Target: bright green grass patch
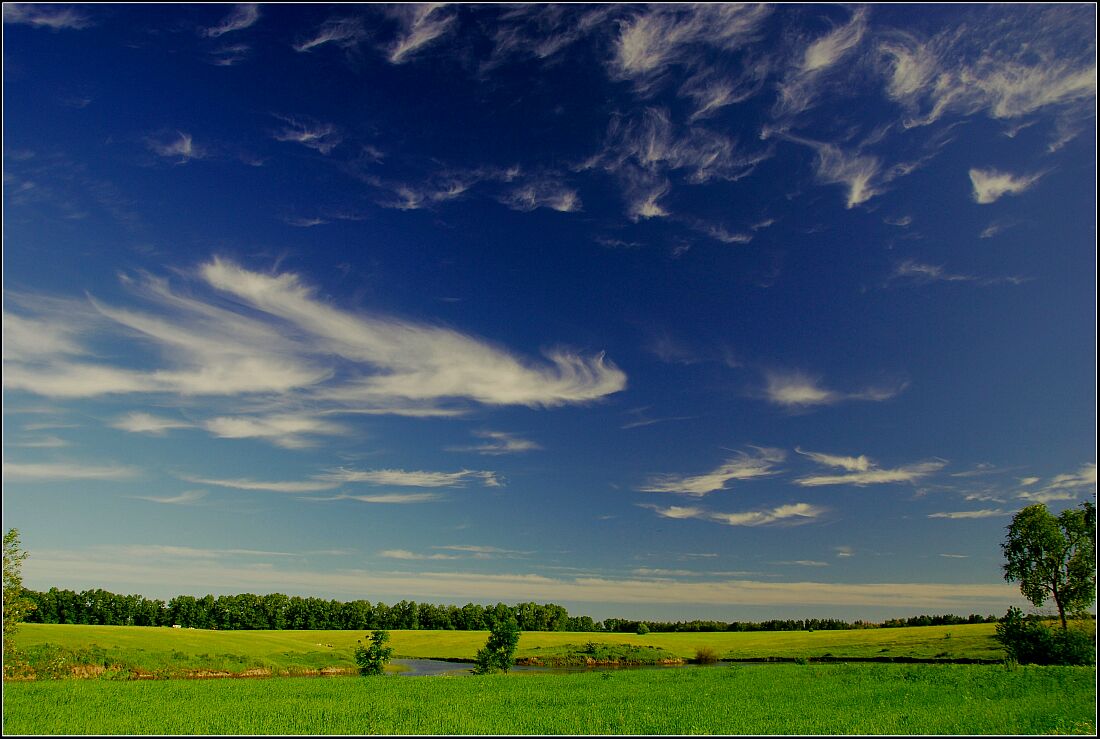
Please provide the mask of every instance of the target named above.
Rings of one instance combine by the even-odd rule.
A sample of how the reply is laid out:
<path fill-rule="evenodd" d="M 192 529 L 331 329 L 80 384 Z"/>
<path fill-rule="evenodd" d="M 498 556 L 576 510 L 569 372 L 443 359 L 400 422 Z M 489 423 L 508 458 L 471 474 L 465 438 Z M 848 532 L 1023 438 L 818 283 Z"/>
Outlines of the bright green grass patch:
<path fill-rule="evenodd" d="M 1022 667 L 1011 672 L 998 665 L 854 665 L 740 665 L 705 668 L 672 668 L 629 672 L 406 678 L 291 678 L 271 680 L 167 681 L 54 681 L 5 684 L 3 732 L 35 734 L 663 734 L 1001 734 L 1093 733 L 1096 671 L 1092 668 Z"/>
<path fill-rule="evenodd" d="M 16 646 L 24 650 L 48 643 L 67 650 L 99 650 L 106 653 L 108 663 L 131 665 L 151 673 L 161 670 L 216 670 L 234 672 L 259 669 L 278 674 L 304 674 L 326 668 L 355 669 L 353 651 L 357 640 L 366 639 L 366 631 L 283 630 L 279 631 L 219 631 L 142 627 L 23 624 L 15 637 Z M 645 635 L 606 633 L 526 632 L 521 635 L 517 657 L 531 657 L 548 650 L 565 650 L 570 644 L 621 644 L 660 648 L 677 657 L 691 660 L 699 648 L 712 648 L 721 659 L 761 657 L 893 657 L 1002 659 L 1004 649 L 993 639 L 995 624 L 960 625 L 841 631 L 792 632 L 750 632 L 652 633 Z M 472 660 L 489 635 L 484 631 L 394 631 L 390 635 L 395 657 L 443 658 Z"/>

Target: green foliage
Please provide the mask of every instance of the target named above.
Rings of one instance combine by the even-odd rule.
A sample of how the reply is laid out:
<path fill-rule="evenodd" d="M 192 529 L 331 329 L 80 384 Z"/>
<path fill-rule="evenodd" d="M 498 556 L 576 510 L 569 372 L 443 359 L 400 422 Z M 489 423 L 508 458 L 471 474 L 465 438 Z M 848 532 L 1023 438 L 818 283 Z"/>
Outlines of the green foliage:
<path fill-rule="evenodd" d="M 474 670 L 475 674 L 487 674 L 500 671 L 506 672 L 513 666 L 515 653 L 518 646 L 520 631 L 518 623 L 515 618 L 509 615 L 497 621 L 493 626 L 485 646 L 476 655 L 476 666 Z"/>
<path fill-rule="evenodd" d="M 3 574 L 2 578 L 3 618 L 3 652 L 6 669 L 14 666 L 18 659 L 13 639 L 18 626 L 35 607 L 24 595 L 21 570 L 22 564 L 28 555 L 21 547 L 18 529 L 11 528 L 3 537 Z"/>
<path fill-rule="evenodd" d="M 646 623 L 640 622 L 637 627 L 636 634 L 641 635 L 645 635 L 651 632 Z"/>
<path fill-rule="evenodd" d="M 719 654 L 718 650 L 710 646 L 701 646 L 696 648 L 694 662 L 701 664 L 712 664 L 719 661 Z"/>
<path fill-rule="evenodd" d="M 1025 617 L 1018 608 L 1011 607 L 996 629 L 996 639 L 1004 646 L 1008 659 L 1019 664 L 1060 665 L 1094 665 L 1096 658 L 1096 645 L 1093 636 L 1079 628 L 1050 629 L 1038 619 Z"/>
<path fill-rule="evenodd" d="M 1014 516 L 1002 546 L 1005 559 L 1004 576 L 1007 581 L 1019 581 L 1022 594 L 1038 608 L 1049 598 L 1053 599 L 1058 610 L 1063 630 L 1067 628 L 1066 613 L 1086 608 L 1094 601 L 1096 592 L 1095 543 L 1096 525 L 1095 508 L 1091 502 L 1085 502 L 1077 509 L 1068 509 L 1055 517 L 1042 503 L 1025 507 Z"/>
<path fill-rule="evenodd" d="M 364 647 L 361 641 L 357 641 L 357 646 L 354 652 L 355 660 L 359 667 L 359 674 L 364 676 L 373 675 L 380 675 L 384 673 L 385 666 L 392 655 L 393 649 L 384 645 L 390 640 L 389 632 L 384 630 L 376 630 L 372 632 L 370 646 Z"/>

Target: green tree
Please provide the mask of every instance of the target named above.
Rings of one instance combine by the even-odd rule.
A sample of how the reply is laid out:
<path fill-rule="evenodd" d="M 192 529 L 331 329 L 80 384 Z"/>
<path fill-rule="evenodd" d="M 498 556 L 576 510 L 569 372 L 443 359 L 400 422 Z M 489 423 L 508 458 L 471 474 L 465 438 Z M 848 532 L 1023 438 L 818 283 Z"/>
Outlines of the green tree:
<path fill-rule="evenodd" d="M 3 574 L 2 578 L 3 618 L 2 626 L 3 652 L 5 660 L 15 656 L 15 650 L 12 638 L 19 624 L 35 606 L 23 593 L 21 566 L 28 555 L 21 547 L 18 529 L 11 528 L 3 537 Z"/>
<path fill-rule="evenodd" d="M 393 649 L 385 646 L 390 637 L 389 632 L 384 630 L 373 630 L 369 646 L 364 647 L 362 641 L 357 641 L 357 646 L 354 653 L 356 662 L 359 666 L 359 675 L 380 675 L 384 673 L 385 666 L 393 653 Z"/>
<path fill-rule="evenodd" d="M 517 648 L 520 635 L 520 629 L 515 616 L 509 613 L 494 623 L 485 647 L 478 651 L 476 658 L 475 674 L 485 674 L 501 671 L 507 672 L 514 663 L 514 655 Z"/>
<path fill-rule="evenodd" d="M 1002 548 L 1006 561 L 1003 568 L 1006 581 L 1019 581 L 1022 594 L 1038 608 L 1049 598 L 1053 599 L 1058 611 L 1063 631 L 1067 628 L 1066 611 L 1072 612 L 1086 608 L 1094 602 L 1096 591 L 1095 545 L 1096 528 L 1095 505 L 1086 501 L 1077 509 L 1069 509 L 1055 516 L 1042 504 L 1028 506 L 1017 512 L 1008 528 Z"/>

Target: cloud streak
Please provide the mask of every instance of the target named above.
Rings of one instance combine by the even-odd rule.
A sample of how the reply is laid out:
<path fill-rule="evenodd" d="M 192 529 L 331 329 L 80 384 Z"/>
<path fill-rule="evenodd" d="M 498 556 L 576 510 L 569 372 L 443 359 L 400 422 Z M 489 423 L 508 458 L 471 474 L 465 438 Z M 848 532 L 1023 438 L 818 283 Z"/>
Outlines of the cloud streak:
<path fill-rule="evenodd" d="M 786 459 L 785 451 L 779 449 L 755 447 L 754 453 L 739 452 L 713 471 L 700 475 L 687 476 L 668 474 L 657 475 L 651 478 L 647 484 L 638 489 L 645 492 L 673 493 L 701 497 L 718 490 L 724 489 L 729 481 L 771 476 L 778 473 L 776 466 Z"/>

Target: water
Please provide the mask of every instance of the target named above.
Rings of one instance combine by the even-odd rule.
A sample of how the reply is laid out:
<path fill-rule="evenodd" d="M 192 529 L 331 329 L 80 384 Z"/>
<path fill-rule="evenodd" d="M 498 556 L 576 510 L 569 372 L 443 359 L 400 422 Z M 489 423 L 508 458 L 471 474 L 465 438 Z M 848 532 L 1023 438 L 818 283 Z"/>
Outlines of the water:
<path fill-rule="evenodd" d="M 392 659 L 389 664 L 403 666 L 408 669 L 396 674 L 400 676 L 438 676 L 442 675 L 457 676 L 471 674 L 473 663 L 460 663 L 430 659 Z M 678 665 L 644 665 L 612 666 L 604 665 L 557 667 L 533 666 L 513 666 L 510 672 L 541 672 L 559 674 L 579 672 L 635 670 L 642 669 L 678 669 L 711 667 L 715 665 L 697 664 L 682 664 Z"/>

